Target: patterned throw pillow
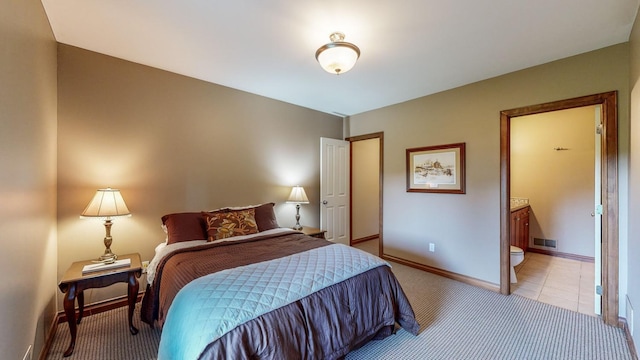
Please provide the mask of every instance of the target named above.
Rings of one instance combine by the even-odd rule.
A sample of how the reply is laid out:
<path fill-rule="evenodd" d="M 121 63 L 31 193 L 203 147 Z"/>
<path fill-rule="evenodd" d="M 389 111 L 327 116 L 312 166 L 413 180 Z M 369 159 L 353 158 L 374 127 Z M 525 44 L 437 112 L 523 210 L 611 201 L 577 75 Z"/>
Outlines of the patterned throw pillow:
<path fill-rule="evenodd" d="M 250 209 L 231 211 L 224 211 L 209 213 L 203 212 L 207 228 L 208 241 L 212 241 L 236 236 L 253 234 L 258 232 L 258 228 L 255 219 L 255 209 Z"/>
<path fill-rule="evenodd" d="M 255 218 L 259 232 L 277 228 L 279 227 L 274 211 L 275 203 L 271 202 L 258 205 L 254 205 L 239 207 L 227 207 L 216 211 L 230 211 L 245 210 L 253 208 L 255 211 Z"/>

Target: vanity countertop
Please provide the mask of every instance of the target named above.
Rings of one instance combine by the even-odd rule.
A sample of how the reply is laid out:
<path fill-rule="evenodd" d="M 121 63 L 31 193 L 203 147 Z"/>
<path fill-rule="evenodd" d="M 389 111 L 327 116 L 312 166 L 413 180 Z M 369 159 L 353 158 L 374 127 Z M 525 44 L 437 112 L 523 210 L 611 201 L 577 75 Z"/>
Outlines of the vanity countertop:
<path fill-rule="evenodd" d="M 530 206 L 529 204 L 521 204 L 523 205 L 514 206 L 510 207 L 510 212 L 514 212 Z"/>
<path fill-rule="evenodd" d="M 512 212 L 520 210 L 529 206 L 529 199 L 527 198 L 515 197 L 511 197 L 510 200 L 510 211 Z"/>

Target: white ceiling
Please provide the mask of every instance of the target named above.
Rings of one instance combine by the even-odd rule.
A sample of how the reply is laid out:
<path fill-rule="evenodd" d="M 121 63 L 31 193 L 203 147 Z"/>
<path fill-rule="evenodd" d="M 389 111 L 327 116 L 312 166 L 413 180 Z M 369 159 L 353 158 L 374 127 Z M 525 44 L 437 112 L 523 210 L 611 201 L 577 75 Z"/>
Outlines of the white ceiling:
<path fill-rule="evenodd" d="M 405 101 L 547 62 L 627 41 L 638 9 L 639 0 L 294 0 L 42 0 L 57 41 L 78 47 L 328 113 L 343 115 L 351 115 Z M 346 34 L 345 41 L 355 43 L 361 50 L 361 58 L 350 72 L 337 76 L 324 72 L 315 60 L 315 50 L 329 41 L 329 34 L 338 30 Z"/>

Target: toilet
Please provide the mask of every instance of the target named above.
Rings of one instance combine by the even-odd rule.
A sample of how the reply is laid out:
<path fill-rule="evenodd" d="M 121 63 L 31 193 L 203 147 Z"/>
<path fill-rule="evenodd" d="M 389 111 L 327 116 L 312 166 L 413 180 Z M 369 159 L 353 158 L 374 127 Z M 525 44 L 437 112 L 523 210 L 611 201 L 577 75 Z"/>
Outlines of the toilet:
<path fill-rule="evenodd" d="M 523 249 L 520 248 L 515 246 L 510 246 L 510 282 L 513 283 L 517 283 L 517 279 L 514 267 L 520 264 L 524 259 L 524 253 Z"/>

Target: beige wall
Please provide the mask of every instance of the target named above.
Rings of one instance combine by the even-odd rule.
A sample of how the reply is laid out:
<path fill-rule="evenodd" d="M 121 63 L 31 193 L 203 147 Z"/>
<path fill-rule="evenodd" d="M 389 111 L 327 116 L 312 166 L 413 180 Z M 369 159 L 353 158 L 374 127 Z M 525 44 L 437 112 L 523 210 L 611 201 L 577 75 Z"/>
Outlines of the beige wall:
<path fill-rule="evenodd" d="M 351 160 L 352 166 L 351 171 L 352 221 L 351 225 L 352 233 L 352 240 L 357 240 L 369 236 L 378 235 L 379 230 L 379 152 L 380 140 L 377 138 L 351 142 Z"/>
<path fill-rule="evenodd" d="M 172 212 L 209 210 L 220 207 L 275 202 L 280 226 L 293 226 L 295 222 L 295 205 L 285 203 L 293 185 L 304 185 L 311 204 L 300 208 L 304 225 L 319 226 L 319 138 L 325 137 L 342 139 L 342 118 L 315 111 L 65 45 L 59 45 L 58 207 L 59 278 L 73 261 L 95 257 L 103 252 L 104 227 L 98 222 L 78 218 L 98 187 L 119 187 L 133 217 L 114 220 L 112 250 L 117 253 L 139 252 L 144 260 L 151 260 L 156 245 L 165 239 L 160 227 L 160 216 Z M 118 284 L 111 287 L 87 292 L 85 296 L 88 303 L 125 294 L 126 284 Z"/>
<path fill-rule="evenodd" d="M 0 356 L 4 359 L 22 359 L 29 346 L 33 346 L 34 359 L 39 354 L 55 312 L 56 276 L 57 257 L 56 248 L 56 95 L 56 45 L 40 0 L 22 0 L 18 1 L 3 1 L 0 6 L 0 240 L 2 247 L 0 254 L 0 271 L 3 281 L 0 293 Z"/>
<path fill-rule="evenodd" d="M 531 207 L 530 222 L 530 247 L 536 247 L 531 239 L 536 238 L 557 240 L 557 248 L 541 248 L 571 254 L 593 257 L 595 252 L 594 218 L 590 214 L 594 210 L 595 174 L 595 106 L 577 108 L 511 118 L 511 197 L 529 198 Z M 567 149 L 558 151 L 554 149 L 559 147 Z"/>
<path fill-rule="evenodd" d="M 631 121 L 631 141 L 630 152 L 629 195 L 628 199 L 629 213 L 629 228 L 628 245 L 621 249 L 628 264 L 628 271 L 624 272 L 627 283 L 628 294 L 621 293 L 621 301 L 626 303 L 628 297 L 631 306 L 628 310 L 632 307 L 635 311 L 633 326 L 634 330 L 633 336 L 636 352 L 640 354 L 640 261 L 637 260 L 640 253 L 640 208 L 640 22 L 637 16 L 630 38 L 630 73 L 631 99 L 630 103 Z M 623 315 L 630 321 L 628 312 Z"/>
<path fill-rule="evenodd" d="M 350 136 L 385 131 L 384 165 L 384 253 L 496 284 L 499 284 L 500 254 L 500 129 L 499 112 L 503 110 L 614 90 L 619 92 L 619 106 L 620 196 L 627 197 L 628 141 L 629 124 L 628 107 L 628 44 L 622 44 L 520 71 L 403 103 L 350 117 Z M 466 142 L 466 194 L 406 193 L 406 187 L 405 149 L 415 147 L 457 143 Z M 620 202 L 621 227 L 626 228 L 626 203 Z M 436 243 L 436 252 L 428 252 L 429 242 Z M 626 245 L 626 231 L 621 230 L 621 244 Z M 626 293 L 626 278 L 620 283 L 621 293 Z"/>

